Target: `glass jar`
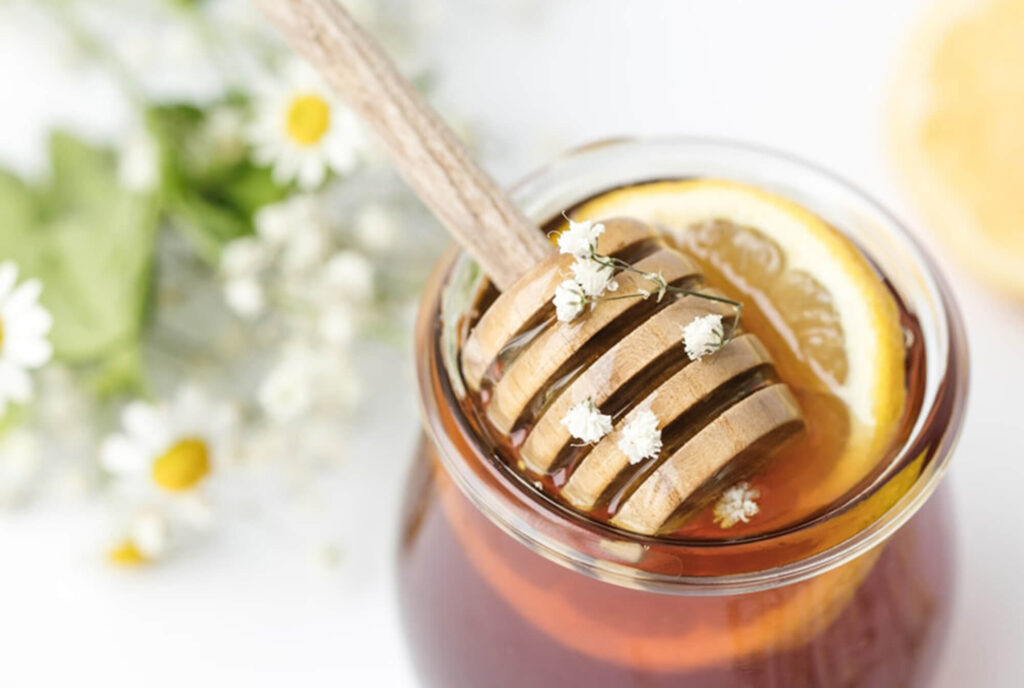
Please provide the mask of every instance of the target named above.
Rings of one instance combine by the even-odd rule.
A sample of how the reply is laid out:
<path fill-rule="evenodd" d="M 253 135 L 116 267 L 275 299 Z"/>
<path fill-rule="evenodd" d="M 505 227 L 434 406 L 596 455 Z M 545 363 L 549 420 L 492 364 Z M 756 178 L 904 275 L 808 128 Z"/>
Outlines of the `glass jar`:
<path fill-rule="evenodd" d="M 804 162 L 756 148 L 706 140 L 606 141 L 571 153 L 529 177 L 513 191 L 516 203 L 541 224 L 598 193 L 632 183 L 693 177 L 718 177 L 758 185 L 799 202 L 851 237 L 871 259 L 916 321 L 923 341 L 923 365 L 914 374 L 923 398 L 909 433 L 886 472 L 847 501 L 798 526 L 750 538 L 709 542 L 647 538 L 589 520 L 546 498 L 489 452 L 460 409 L 461 381 L 455 360 L 459 329 L 481 277 L 473 262 L 453 249 L 441 259 L 425 292 L 415 340 L 418 378 L 426 430 L 408 488 L 398 564 L 399 592 L 405 630 L 419 675 L 426 686 L 462 687 L 545 686 L 844 687 L 927 686 L 948 625 L 953 593 L 954 546 L 949 495 L 940 485 L 962 423 L 967 387 L 967 351 L 962 325 L 949 291 L 926 256 L 890 214 L 848 184 Z"/>

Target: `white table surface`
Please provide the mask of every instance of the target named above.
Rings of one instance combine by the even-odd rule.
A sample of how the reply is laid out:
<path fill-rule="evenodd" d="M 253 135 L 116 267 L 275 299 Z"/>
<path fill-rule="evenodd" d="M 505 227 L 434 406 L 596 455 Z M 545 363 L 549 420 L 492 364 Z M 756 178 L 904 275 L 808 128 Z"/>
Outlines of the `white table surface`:
<path fill-rule="evenodd" d="M 564 146 L 613 135 L 696 134 L 739 138 L 787 150 L 835 169 L 914 223 L 895 185 L 883 147 L 882 113 L 892 58 L 922 0 L 831 1 L 554 0 L 535 3 L 522 19 L 473 0 L 440 0 L 442 19 L 435 44 L 445 75 L 440 99 L 486 123 L 494 137 L 494 168 L 506 182 L 545 161 L 556 143 Z M 308 685 L 413 686 L 391 593 L 390 560 L 401 477 L 416 431 L 408 364 L 387 395 L 374 399 L 340 498 L 376 490 L 380 524 L 354 538 L 340 571 L 326 573 L 309 564 L 304 547 L 259 525 L 230 528 L 198 553 L 141 575 L 115 572 L 97 565 L 90 547 L 98 514 L 77 509 L 0 516 L 0 686 L 68 685 L 92 676 L 111 686 L 281 685 L 286 677 Z M 1015 509 L 1024 483 L 1018 393 L 1024 386 L 1024 308 L 989 293 L 946 264 L 966 316 L 972 347 L 972 392 L 967 425 L 951 475 L 958 509 L 960 563 L 954 632 L 936 686 L 943 688 L 1024 686 L 1024 530 Z M 100 132 L 104 114 L 70 93 L 41 93 L 37 87 L 54 69 L 41 54 L 27 61 L 34 40 L 0 29 L 0 156 L 30 166 L 39 146 L 39 127 L 75 107 Z M 402 432 L 390 430 L 400 416 Z"/>

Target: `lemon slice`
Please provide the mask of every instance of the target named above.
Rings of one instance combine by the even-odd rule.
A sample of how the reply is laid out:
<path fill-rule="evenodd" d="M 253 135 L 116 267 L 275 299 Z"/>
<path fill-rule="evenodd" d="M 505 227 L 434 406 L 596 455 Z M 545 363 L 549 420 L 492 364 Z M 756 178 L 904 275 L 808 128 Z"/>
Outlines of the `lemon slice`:
<path fill-rule="evenodd" d="M 1016 0 L 987 0 L 983 2 L 946 1 L 930 5 L 906 49 L 891 96 L 888 115 L 894 161 L 903 178 L 904 186 L 926 221 L 956 257 L 987 283 L 1018 298 L 1024 297 L 1024 233 L 1020 229 L 1020 218 L 1024 212 L 1024 128 L 1021 124 L 1024 107 L 1024 40 L 1024 4 Z"/>
<path fill-rule="evenodd" d="M 656 182 L 621 188 L 590 200 L 572 213 L 578 218 L 595 220 L 620 216 L 632 217 L 667 229 L 684 249 L 699 259 L 714 286 L 731 290 L 749 306 L 742 315 L 749 328 L 762 336 L 784 381 L 797 389 L 838 398 L 849 412 L 849 436 L 837 469 L 821 477 L 816 487 L 837 497 L 872 468 L 894 435 L 905 403 L 904 345 L 897 304 L 877 273 L 850 240 L 809 211 L 787 199 L 752 186 L 712 179 Z M 766 327 L 775 331 L 766 337 Z"/>

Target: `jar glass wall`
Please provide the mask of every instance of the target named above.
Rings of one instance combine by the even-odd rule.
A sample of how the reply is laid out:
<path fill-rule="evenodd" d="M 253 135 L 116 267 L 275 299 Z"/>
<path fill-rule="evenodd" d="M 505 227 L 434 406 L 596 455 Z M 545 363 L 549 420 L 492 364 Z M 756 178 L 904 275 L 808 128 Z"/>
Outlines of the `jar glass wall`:
<path fill-rule="evenodd" d="M 399 560 L 399 591 L 407 635 L 421 679 L 429 686 L 749 686 L 925 686 L 947 626 L 953 588 L 953 543 L 948 497 L 939 486 L 962 421 L 966 390 L 966 350 L 962 327 L 947 290 L 926 257 L 888 213 L 848 185 L 825 172 L 778 154 L 728 143 L 674 140 L 597 144 L 568 155 L 528 178 L 514 191 L 519 206 L 541 223 L 605 190 L 642 181 L 718 176 L 761 186 L 799 202 L 848 235 L 869 255 L 916 321 L 924 346 L 921 408 L 889 469 L 855 498 L 800 526 L 746 540 L 705 543 L 646 538 L 592 522 L 545 498 L 490 454 L 459 408 L 461 386 L 454 355 L 463 315 L 479 275 L 472 263 L 452 250 L 440 261 L 421 305 L 416 354 L 426 432 L 410 478 Z"/>

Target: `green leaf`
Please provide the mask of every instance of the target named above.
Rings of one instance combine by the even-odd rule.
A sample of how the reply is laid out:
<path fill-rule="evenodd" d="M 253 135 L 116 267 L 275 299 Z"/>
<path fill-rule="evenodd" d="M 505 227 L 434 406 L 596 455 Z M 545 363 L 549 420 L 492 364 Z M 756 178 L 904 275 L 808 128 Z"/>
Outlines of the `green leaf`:
<path fill-rule="evenodd" d="M 7 174 L 0 175 L 0 259 L 14 259 L 25 277 L 38 277 L 44 284 L 42 301 L 55 318 L 51 336 L 57 360 L 78 365 L 92 365 L 102 368 L 109 357 L 123 358 L 125 350 L 138 349 L 149 288 L 157 228 L 158 207 L 153 196 L 134 193 L 119 186 L 113 154 L 92 147 L 68 135 L 57 133 L 50 139 L 53 176 L 50 183 L 35 189 Z"/>
<path fill-rule="evenodd" d="M 148 112 L 148 121 L 160 144 L 163 160 L 163 203 L 171 225 L 183 232 L 199 256 L 212 263 L 217 261 L 222 247 L 230 241 L 252 233 L 253 215 L 258 207 L 282 199 L 288 190 L 273 183 L 269 170 L 256 167 L 244 154 L 219 159 L 203 139 L 206 113 L 192 106 L 175 105 L 154 107 Z"/>

